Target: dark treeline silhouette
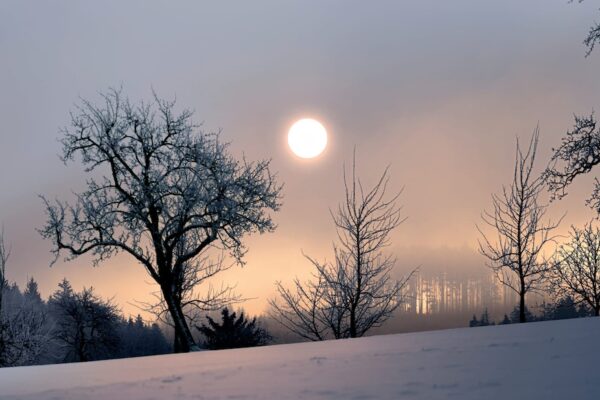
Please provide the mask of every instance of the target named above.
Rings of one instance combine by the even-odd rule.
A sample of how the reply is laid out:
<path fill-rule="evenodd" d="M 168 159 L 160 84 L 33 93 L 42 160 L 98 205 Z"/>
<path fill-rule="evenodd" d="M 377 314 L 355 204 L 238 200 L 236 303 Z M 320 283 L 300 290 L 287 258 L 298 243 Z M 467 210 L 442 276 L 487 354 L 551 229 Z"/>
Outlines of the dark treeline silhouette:
<path fill-rule="evenodd" d="M 553 302 L 543 303 L 536 307 L 540 312 L 534 314 L 527 308 L 525 308 L 526 320 L 529 322 L 557 320 L 587 317 L 594 316 L 594 312 L 586 303 L 579 303 L 571 296 L 568 295 Z M 497 322 L 492 321 L 486 309 L 478 319 L 474 314 L 469 323 L 470 327 L 496 325 L 502 325 L 520 322 L 520 307 L 516 306 L 510 314 L 504 314 L 503 318 Z"/>
<path fill-rule="evenodd" d="M 89 361 L 171 353 L 172 349 L 158 325 L 146 323 L 139 315 L 135 318 L 125 319 L 112 301 L 103 299 L 96 295 L 92 288 L 85 288 L 78 292 L 74 290 L 66 279 L 61 282 L 57 290 L 45 302 L 41 297 L 35 280 L 31 278 L 22 292 L 15 283 L 9 284 L 5 282 L 3 289 L 3 301 L 0 335 L 0 367 L 12 366 Z"/>

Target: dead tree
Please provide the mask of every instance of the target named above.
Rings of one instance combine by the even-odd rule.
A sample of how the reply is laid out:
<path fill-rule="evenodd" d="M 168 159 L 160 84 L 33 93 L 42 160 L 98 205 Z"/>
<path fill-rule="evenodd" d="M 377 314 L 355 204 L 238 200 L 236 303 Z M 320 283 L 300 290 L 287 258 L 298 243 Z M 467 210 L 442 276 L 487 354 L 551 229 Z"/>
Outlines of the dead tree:
<path fill-rule="evenodd" d="M 492 228 L 493 234 L 487 234 L 478 226 L 481 237 L 479 244 L 479 252 L 488 259 L 488 266 L 494 271 L 500 282 L 518 294 L 519 298 L 519 322 L 526 322 L 526 296 L 529 292 L 540 290 L 546 281 L 550 265 L 544 258 L 544 250 L 550 242 L 554 242 L 555 238 L 552 232 L 561 222 L 544 221 L 548 205 L 540 203 L 540 196 L 543 189 L 543 179 L 534 175 L 533 171 L 540 131 L 536 128 L 532 136 L 527 151 L 523 152 L 517 139 L 515 163 L 512 183 L 508 187 L 503 186 L 501 193 L 492 195 L 492 212 L 485 211 L 482 215 L 483 222 Z"/>
<path fill-rule="evenodd" d="M 87 189 L 78 194 L 74 206 L 57 200 L 54 204 L 45 199 L 48 221 L 40 231 L 43 237 L 52 241 L 55 260 L 65 251 L 67 261 L 85 254 L 91 254 L 96 264 L 120 252 L 128 254 L 143 267 L 159 287 L 181 342 L 181 352 L 198 349 L 185 318 L 177 293 L 181 288 L 181 281 L 186 279 L 186 267 L 215 247 L 225 250 L 241 265 L 245 251 L 241 238 L 248 233 L 272 231 L 275 227 L 269 212 L 278 210 L 280 203 L 280 187 L 271 173 L 268 161 L 250 162 L 236 160 L 228 151 L 228 145 L 219 141 L 219 135 L 202 132 L 191 120 L 192 113 L 186 109 L 177 115 L 174 111 L 174 103 L 161 100 L 155 95 L 153 103 L 134 106 L 116 90 L 103 95 L 104 104 L 98 107 L 85 99 L 72 115 L 72 127 L 63 131 L 63 161 L 70 161 L 79 156 L 88 173 L 93 174 L 87 181 Z"/>
<path fill-rule="evenodd" d="M 600 230 L 589 222 L 582 230 L 572 227 L 570 243 L 560 246 L 555 260 L 552 277 L 553 287 L 559 296 L 572 295 L 577 302 L 587 304 L 593 311 L 595 316 L 600 316 Z"/>
<path fill-rule="evenodd" d="M 337 230 L 338 239 L 334 249 L 334 263 L 321 263 L 307 256 L 315 269 L 314 280 L 306 283 L 295 280 L 295 291 L 287 290 L 278 282 L 279 302 L 274 300 L 270 302 L 273 317 L 289 329 L 303 337 L 313 340 L 321 340 L 327 337 L 341 338 L 362 336 L 372 328 L 380 326 L 387 320 L 403 301 L 403 290 L 410 276 L 397 280 L 392 279 L 391 274 L 395 264 L 395 258 L 382 252 L 390 243 L 390 233 L 404 220 L 396 203 L 400 192 L 388 199 L 386 195 L 390 171 L 386 169 L 372 189 L 366 191 L 356 175 L 356 165 L 353 159 L 352 176 L 349 182 L 344 171 L 345 198 L 332 217 Z"/>

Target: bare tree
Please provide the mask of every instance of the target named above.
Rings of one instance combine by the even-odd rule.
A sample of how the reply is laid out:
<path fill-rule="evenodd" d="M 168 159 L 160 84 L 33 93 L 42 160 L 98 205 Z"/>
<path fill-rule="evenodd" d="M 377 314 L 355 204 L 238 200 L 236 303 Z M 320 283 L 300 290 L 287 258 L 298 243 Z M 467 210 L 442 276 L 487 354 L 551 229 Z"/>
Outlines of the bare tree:
<path fill-rule="evenodd" d="M 181 304 L 182 311 L 189 326 L 194 326 L 200 323 L 202 313 L 216 311 L 244 300 L 240 295 L 234 293 L 234 286 L 222 284 L 218 287 L 212 285 L 209 281 L 214 276 L 233 267 L 235 263 L 225 264 L 225 259 L 223 253 L 215 260 L 208 256 L 200 257 L 192 262 L 185 263 L 182 268 L 182 272 L 176 281 L 174 295 L 175 301 Z M 176 328 L 170 315 L 168 306 L 161 291 L 152 292 L 155 302 L 140 302 L 141 309 L 154 315 L 158 320 L 171 328 Z M 175 332 L 173 339 L 173 347 L 177 353 L 182 346 L 180 335 Z M 207 283 L 207 287 L 201 293 L 198 288 Z"/>
<path fill-rule="evenodd" d="M 395 264 L 395 259 L 381 251 L 390 244 L 390 234 L 403 220 L 396 202 L 401 192 L 386 200 L 386 193 L 389 181 L 389 169 L 386 169 L 372 189 L 366 191 L 356 175 L 356 164 L 354 158 L 351 181 L 347 179 L 344 167 L 345 198 L 336 211 L 331 213 L 337 230 L 338 240 L 334 248 L 334 263 L 321 263 L 307 256 L 315 268 L 314 280 L 305 283 L 295 280 L 295 292 L 284 288 L 279 282 L 277 286 L 281 301 L 270 300 L 272 316 L 289 329 L 303 337 L 312 340 L 322 340 L 327 337 L 341 338 L 362 336 L 373 327 L 378 327 L 388 320 L 403 300 L 403 290 L 410 276 L 397 280 L 392 279 L 391 272 Z"/>
<path fill-rule="evenodd" d="M 47 313 L 42 309 L 31 303 L 23 301 L 19 304 L 15 304 L 8 310 L 4 310 L 4 314 L 0 321 L 0 367 L 30 365 L 38 363 L 42 354 L 49 351 L 46 347 L 51 339 L 51 329 L 48 323 Z"/>
<path fill-rule="evenodd" d="M 589 56 L 593 51 L 596 45 L 600 40 L 600 23 L 595 23 L 589 30 L 587 35 L 583 42 L 587 49 L 586 56 Z M 579 3 L 581 3 L 585 0 L 578 0 Z M 570 0 L 571 3 L 575 0 Z"/>
<path fill-rule="evenodd" d="M 595 316 L 600 316 L 600 229 L 594 228 L 590 222 L 582 230 L 572 226 L 571 238 L 570 242 L 559 247 L 554 265 L 552 278 L 553 286 L 559 296 L 571 295 L 578 303 L 586 303 L 593 311 Z"/>
<path fill-rule="evenodd" d="M 54 336 L 63 350 L 63 361 L 75 361 L 80 362 L 112 358 L 118 350 L 119 340 L 117 329 L 119 318 L 118 309 L 110 300 L 104 301 L 94 294 L 93 288 L 85 288 L 80 292 L 73 291 L 69 282 L 65 278 L 59 285 L 59 289 L 49 298 L 48 305 L 56 322 L 56 326 L 54 330 Z"/>
<path fill-rule="evenodd" d="M 268 161 L 250 162 L 237 160 L 228 153 L 228 145 L 221 142 L 218 134 L 203 133 L 191 120 L 192 113 L 187 110 L 174 114 L 174 103 L 161 100 L 156 96 L 151 104 L 132 105 L 115 90 L 103 95 L 103 107 L 84 100 L 72 115 L 71 129 L 65 129 L 62 141 L 64 162 L 69 161 L 79 155 L 88 173 L 95 173 L 88 181 L 86 190 L 78 194 L 76 203 L 71 205 L 58 201 L 51 203 L 45 199 L 48 218 L 46 225 L 40 230 L 42 236 L 52 241 L 56 260 L 64 250 L 68 261 L 84 254 L 92 254 L 95 265 L 119 252 L 127 253 L 142 266 L 159 286 L 181 343 L 181 352 L 198 349 L 187 323 L 177 294 L 186 278 L 186 267 L 214 247 L 227 251 L 242 265 L 245 249 L 241 240 L 246 233 L 272 231 L 275 227 L 268 211 L 279 209 L 281 188 L 270 171 Z M 102 179 L 95 178 L 103 172 Z"/>
<path fill-rule="evenodd" d="M 560 199 L 567 195 L 567 187 L 574 181 L 577 176 L 589 173 L 594 167 L 600 163 L 600 130 L 593 112 L 588 116 L 575 116 L 575 124 L 573 129 L 567 132 L 559 147 L 553 150 L 554 154 L 548 167 L 544 173 L 544 178 L 554 199 Z M 586 56 L 590 55 L 600 40 L 600 24 L 596 23 L 589 31 L 584 43 L 588 49 Z M 600 214 L 600 183 L 596 177 L 595 186 L 591 196 L 587 199 L 586 203 Z M 580 4 L 584 0 L 579 0 Z"/>
<path fill-rule="evenodd" d="M 16 289 L 17 299 L 6 299 L 3 295 L 7 288 L 7 282 L 5 274 L 9 255 L 9 251 L 5 245 L 3 231 L 0 231 L 0 367 L 36 364 L 41 354 L 45 351 L 45 346 L 50 338 L 50 332 L 47 319 L 47 315 L 41 304 L 34 303 L 25 298 Z"/>
<path fill-rule="evenodd" d="M 540 290 L 546 281 L 549 264 L 544 258 L 544 250 L 548 243 L 553 242 L 556 237 L 551 232 L 559 225 L 560 220 L 556 223 L 544 221 L 548 205 L 541 204 L 539 198 L 543 188 L 543 180 L 539 177 L 534 176 L 533 171 L 539 137 L 539 131 L 537 127 L 531 138 L 527 151 L 523 152 L 517 139 L 514 174 L 510 187 L 503 186 L 501 194 L 492 194 L 493 211 L 482 213 L 483 222 L 492 228 L 495 237 L 489 236 L 478 226 L 481 237 L 479 244 L 480 253 L 488 259 L 488 266 L 494 271 L 500 282 L 518 294 L 519 298 L 519 322 L 526 322 L 526 295 L 530 292 Z"/>
<path fill-rule="evenodd" d="M 568 132 L 562 140 L 561 144 L 554 152 L 550 165 L 544 173 L 544 178 L 553 197 L 560 199 L 567 195 L 567 187 L 574 181 L 576 177 L 587 173 L 600 163 L 600 130 L 597 126 L 597 122 L 593 114 L 588 117 L 575 116 L 575 126 L 573 130 Z M 588 205 L 600 213 L 600 183 L 596 177 L 593 193 L 587 200 Z"/>
<path fill-rule="evenodd" d="M 316 341 L 324 340 L 331 337 L 338 339 L 343 337 L 342 323 L 345 312 L 342 303 L 331 301 L 335 294 L 335 287 L 328 287 L 325 282 L 324 277 L 317 273 L 314 277 L 314 281 L 301 282 L 297 277 L 294 281 L 294 290 L 285 288 L 281 282 L 277 282 L 276 285 L 280 300 L 268 299 L 271 308 L 269 313 L 271 317 L 291 332 L 307 340 Z"/>

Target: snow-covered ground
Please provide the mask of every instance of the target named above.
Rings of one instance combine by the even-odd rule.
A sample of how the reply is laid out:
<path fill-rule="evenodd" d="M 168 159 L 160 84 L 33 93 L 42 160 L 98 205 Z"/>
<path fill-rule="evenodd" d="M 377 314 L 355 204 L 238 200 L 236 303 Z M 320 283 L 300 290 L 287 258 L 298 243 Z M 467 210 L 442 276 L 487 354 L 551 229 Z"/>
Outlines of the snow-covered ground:
<path fill-rule="evenodd" d="M 0 369 L 0 399 L 245 399 L 486 399 L 600 399 L 600 318 L 584 319 L 379 336 L 358 339 L 274 346 L 259 348 L 195 353 L 87 363 Z"/>

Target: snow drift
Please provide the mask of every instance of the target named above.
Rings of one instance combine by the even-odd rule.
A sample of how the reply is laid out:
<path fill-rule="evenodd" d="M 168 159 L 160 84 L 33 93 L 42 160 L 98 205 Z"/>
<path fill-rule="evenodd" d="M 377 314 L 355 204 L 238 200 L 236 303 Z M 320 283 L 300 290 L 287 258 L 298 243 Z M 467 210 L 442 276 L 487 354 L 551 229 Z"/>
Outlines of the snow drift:
<path fill-rule="evenodd" d="M 582 319 L 380 336 L 345 340 L 272 346 L 260 348 L 204 352 L 85 363 L 12 368 L 0 370 L 0 399 L 315 399 L 433 399 L 444 398 L 473 399 L 600 399 L 600 318 Z"/>

